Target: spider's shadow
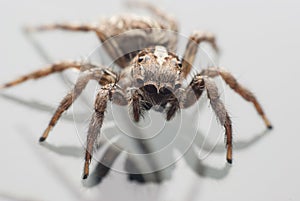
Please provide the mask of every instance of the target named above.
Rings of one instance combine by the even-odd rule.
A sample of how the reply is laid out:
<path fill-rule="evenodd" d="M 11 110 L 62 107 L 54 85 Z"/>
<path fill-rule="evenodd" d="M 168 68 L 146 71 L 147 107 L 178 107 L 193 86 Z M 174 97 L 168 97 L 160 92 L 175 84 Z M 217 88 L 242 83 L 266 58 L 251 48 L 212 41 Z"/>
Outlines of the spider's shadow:
<path fill-rule="evenodd" d="M 219 180 L 224 178 L 229 174 L 230 166 L 232 165 L 229 165 L 226 161 L 222 168 L 218 168 L 206 165 L 200 160 L 196 161 L 192 159 L 199 157 L 199 153 L 198 155 L 194 150 L 195 149 L 190 149 L 185 153 L 184 157 L 187 163 L 193 171 L 202 177 L 208 177 L 213 178 Z M 249 140 L 236 142 L 234 145 L 234 150 L 237 151 L 245 149 L 252 146 L 261 140 L 267 134 L 269 130 L 265 130 L 255 135 Z M 226 152 L 225 145 L 219 143 L 214 147 L 213 152 L 214 153 L 224 153 Z M 204 138 L 202 134 L 198 133 L 195 142 L 196 146 L 200 146 L 204 139 Z M 204 151 L 210 152 L 211 150 L 211 145 L 206 144 L 206 145 L 201 147 Z"/>
<path fill-rule="evenodd" d="M 228 175 L 230 171 L 230 165 L 225 162 L 223 167 L 216 167 L 205 164 L 199 159 L 199 155 L 192 146 L 186 151 L 183 149 L 184 145 L 181 147 L 177 146 L 176 148 L 182 153 L 187 165 L 197 174 L 201 177 L 207 177 L 212 178 L 218 180 L 224 179 Z M 86 187 L 92 187 L 99 184 L 107 175 L 111 169 L 110 168 L 121 153 L 121 151 L 111 144 L 104 152 L 101 160 L 105 160 L 107 161 L 97 162 L 96 166 L 92 172 L 90 176 L 83 184 Z M 128 177 L 130 179 L 141 183 L 152 182 L 159 183 L 163 181 L 171 178 L 171 174 L 176 164 L 173 164 L 163 170 L 147 174 L 129 174 Z M 83 157 L 83 149 L 78 147 L 70 146 L 55 146 L 48 143 L 44 143 L 43 146 L 47 149 L 61 155 L 75 157 Z M 267 130 L 253 136 L 250 140 L 244 141 L 240 141 L 235 143 L 235 151 L 246 149 L 252 146 L 261 140 L 265 136 L 268 131 Z M 134 162 L 129 159 L 131 158 L 127 156 L 125 164 L 126 168 L 132 170 L 138 170 L 138 166 Z M 203 133 L 198 132 L 197 137 L 194 142 L 194 146 L 200 146 L 203 141 L 204 137 Z M 214 149 L 212 153 L 225 153 L 224 144 L 217 144 Z M 211 145 L 208 144 L 202 147 L 205 151 L 211 151 Z M 154 160 L 150 161 L 147 161 L 151 164 L 155 164 Z M 150 150 L 145 150 L 146 153 Z"/>
<path fill-rule="evenodd" d="M 29 100 L 23 99 L 19 97 L 12 95 L 1 93 L 0 96 L 2 98 L 20 105 L 22 105 L 34 110 L 46 112 L 52 115 L 54 110 L 55 112 L 56 108 L 40 102 L 41 101 L 33 100 Z M 86 119 L 87 114 L 80 114 L 76 115 L 76 120 L 78 120 L 78 122 L 84 122 Z M 74 118 L 72 114 L 66 114 L 61 117 L 61 119 L 62 119 L 74 122 Z"/>

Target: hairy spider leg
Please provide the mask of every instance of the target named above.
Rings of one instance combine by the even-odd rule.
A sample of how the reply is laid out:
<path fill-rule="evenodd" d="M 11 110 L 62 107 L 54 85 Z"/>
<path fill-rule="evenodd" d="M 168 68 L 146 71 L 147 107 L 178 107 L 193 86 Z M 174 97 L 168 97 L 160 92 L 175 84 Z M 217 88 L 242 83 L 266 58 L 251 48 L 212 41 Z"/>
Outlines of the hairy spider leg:
<path fill-rule="evenodd" d="M 201 96 L 204 90 L 208 91 L 207 92 L 207 95 L 210 101 L 210 103 L 221 125 L 224 126 L 226 139 L 227 154 L 226 158 L 228 163 L 232 164 L 232 126 L 230 118 L 226 109 L 220 98 L 219 94 L 218 89 L 214 81 L 210 78 L 206 76 L 198 75 L 196 75 L 189 85 L 185 90 L 184 97 L 186 98 L 184 98 L 180 100 L 184 101 L 181 107 L 186 108 L 190 106 L 196 102 Z"/>
<path fill-rule="evenodd" d="M 111 168 L 110 168 L 119 156 L 120 155 L 122 151 L 114 146 L 112 143 L 105 151 L 101 158 L 102 158 L 101 161 L 99 161 L 90 176 L 92 178 L 92 182 L 89 183 L 89 187 L 95 186 L 96 185 L 100 183 L 105 176 L 109 173 Z"/>
<path fill-rule="evenodd" d="M 73 61 L 63 61 L 61 62 L 52 64 L 46 67 L 30 73 L 22 76 L 14 80 L 4 84 L 0 86 L 0 89 L 6 88 L 10 87 L 15 86 L 29 80 L 42 78 L 43 77 L 50 75 L 54 73 L 61 72 L 70 69 L 74 69 L 79 70 L 81 69 L 83 65 L 81 62 Z"/>
<path fill-rule="evenodd" d="M 188 77 L 187 76 L 190 72 L 193 64 L 195 60 L 196 55 L 198 51 L 199 45 L 203 42 L 207 42 L 212 45 L 212 46 L 218 53 L 218 48 L 215 41 L 215 36 L 211 33 L 208 32 L 194 31 L 189 38 L 184 54 L 182 61 L 182 73 L 184 77 Z"/>
<path fill-rule="evenodd" d="M 252 92 L 243 86 L 239 83 L 237 81 L 231 73 L 222 68 L 212 67 L 202 71 L 200 74 L 206 76 L 212 77 L 213 78 L 217 76 L 221 76 L 225 83 L 229 85 L 231 89 L 232 89 L 241 96 L 247 101 L 252 102 L 258 113 L 262 118 L 265 124 L 268 129 L 272 129 L 273 127 L 269 120 L 266 116 L 261 106 Z"/>
<path fill-rule="evenodd" d="M 138 7 L 143 8 L 148 10 L 152 13 L 157 17 L 163 21 L 168 24 L 169 28 L 173 31 L 178 31 L 178 24 L 176 20 L 173 17 L 166 15 L 166 13 L 162 11 L 162 10 L 155 6 L 147 2 L 142 1 L 130 0 L 126 2 L 127 5 L 131 7 Z"/>
<path fill-rule="evenodd" d="M 104 113 L 106 109 L 108 100 L 109 100 L 110 96 L 110 90 L 106 88 L 101 88 L 96 97 L 96 98 L 94 106 L 94 112 L 91 119 L 89 126 L 87 138 L 87 144 L 85 158 L 84 170 L 83 179 L 87 178 L 89 174 L 89 166 L 91 162 L 93 150 L 94 148 L 95 142 L 97 138 L 100 134 L 100 130 L 102 126 L 104 118 Z"/>
<path fill-rule="evenodd" d="M 80 95 L 90 80 L 96 80 L 101 85 L 103 85 L 116 82 L 116 75 L 106 69 L 102 68 L 93 68 L 91 69 L 83 72 L 79 77 L 76 82 L 74 87 L 63 99 L 52 117 L 48 125 L 40 139 L 39 138 L 40 142 L 44 141 L 48 137 L 49 133 L 53 127 L 54 127 L 61 116 L 73 103 Z"/>

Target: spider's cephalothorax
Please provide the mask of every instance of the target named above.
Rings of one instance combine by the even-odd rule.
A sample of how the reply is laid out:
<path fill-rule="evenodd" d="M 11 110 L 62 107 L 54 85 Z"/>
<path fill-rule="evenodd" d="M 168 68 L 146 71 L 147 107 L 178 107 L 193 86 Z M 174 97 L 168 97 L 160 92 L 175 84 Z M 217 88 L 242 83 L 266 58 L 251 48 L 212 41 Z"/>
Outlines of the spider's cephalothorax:
<path fill-rule="evenodd" d="M 133 61 L 131 68 L 131 74 L 133 82 L 133 87 L 138 88 L 137 92 L 141 98 L 140 110 L 148 110 L 152 108 L 152 106 L 156 106 L 155 109 L 159 110 L 163 110 L 169 102 L 170 103 L 177 102 L 176 92 L 181 86 L 181 82 L 183 79 L 181 72 L 181 62 L 175 54 L 169 53 L 165 47 L 161 46 L 156 46 L 153 48 L 148 48 L 141 51 Z M 138 121 L 139 115 L 134 114 L 135 120 Z M 135 113 L 137 108 L 133 108 Z"/>
<path fill-rule="evenodd" d="M 219 75 L 229 86 L 246 100 L 253 103 L 257 111 L 268 128 L 272 128 L 271 124 L 254 95 L 247 89 L 241 85 L 237 81 L 228 71 L 218 67 L 211 67 L 203 70 L 196 74 L 188 86 L 183 86 L 182 83 L 190 72 L 200 43 L 207 42 L 211 44 L 213 48 L 217 50 L 214 36 L 210 33 L 194 31 L 189 38 L 182 60 L 175 54 L 178 28 L 176 21 L 155 7 L 146 3 L 135 3 L 135 5 L 146 8 L 154 14 L 156 18 L 139 17 L 128 15 L 120 16 L 104 20 L 100 25 L 76 24 L 53 24 L 28 29 L 32 31 L 41 31 L 58 29 L 72 31 L 94 32 L 103 44 L 108 53 L 123 70 L 119 73 L 113 72 L 111 68 L 90 64 L 83 64 L 79 62 L 59 62 L 42 69 L 21 77 L 0 87 L 5 88 L 14 86 L 28 80 L 41 78 L 56 72 L 60 72 L 72 68 L 82 72 L 78 78 L 73 89 L 66 95 L 55 112 L 48 126 L 39 141 L 44 141 L 61 116 L 72 104 L 81 93 L 90 80 L 95 80 L 102 86 L 96 97 L 93 115 L 89 127 L 87 137 L 87 143 L 83 178 L 87 178 L 95 142 L 100 133 L 108 101 L 121 105 L 128 105 L 131 111 L 135 121 L 139 121 L 143 112 L 152 108 L 158 111 L 165 111 L 167 121 L 174 116 L 178 110 L 186 108 L 198 101 L 204 91 L 206 91 L 212 107 L 220 123 L 225 129 L 227 156 L 227 162 L 232 163 L 232 130 L 230 118 L 219 96 L 217 86 L 212 79 Z M 113 163 L 119 154 L 111 154 L 109 164 Z M 135 51 L 126 51 L 128 46 Z M 118 35 L 123 37 L 114 37 Z"/>

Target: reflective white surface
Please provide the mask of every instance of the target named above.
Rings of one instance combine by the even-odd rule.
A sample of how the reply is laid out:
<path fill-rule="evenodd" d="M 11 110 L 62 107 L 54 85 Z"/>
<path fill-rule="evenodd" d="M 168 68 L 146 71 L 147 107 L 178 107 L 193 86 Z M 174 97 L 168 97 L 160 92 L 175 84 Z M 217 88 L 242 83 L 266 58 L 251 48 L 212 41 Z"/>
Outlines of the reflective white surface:
<path fill-rule="evenodd" d="M 83 200 L 87 199 L 124 200 L 266 200 L 299 200 L 300 172 L 299 125 L 298 121 L 299 101 L 298 87 L 300 83 L 298 78 L 299 72 L 300 32 L 298 20 L 300 18 L 299 5 L 296 1 L 252 1 L 247 2 L 233 1 L 211 1 L 194 3 L 194 1 L 155 1 L 163 9 L 176 16 L 181 26 L 180 32 L 188 36 L 194 29 L 207 30 L 215 32 L 221 50 L 220 65 L 231 71 L 239 81 L 252 90 L 257 96 L 274 126 L 274 131 L 265 133 L 265 127 L 252 106 L 226 87 L 226 106 L 231 113 L 234 129 L 234 160 L 231 168 L 224 167 L 224 152 L 222 139 L 214 152 L 202 164 L 208 166 L 202 174 L 195 173 L 183 159 L 178 162 L 170 180 L 158 185 L 154 183 L 143 185 L 127 181 L 127 177 L 121 173 L 113 172 L 105 178 L 101 184 L 91 189 L 85 188 L 80 181 L 83 163 L 83 150 L 72 120 L 72 111 L 61 121 L 57 125 L 49 137 L 47 146 L 41 146 L 37 141 L 48 122 L 53 111 L 68 89 L 60 80 L 58 76 L 52 76 L 36 82 L 30 82 L 4 91 L 0 93 L 1 129 L 0 152 L 1 157 L 0 176 L 0 199 L 7 200 Z M 23 35 L 20 28 L 26 24 L 38 24 L 59 21 L 92 21 L 104 16 L 110 16 L 125 10 L 120 1 L 103 2 L 99 1 L 82 2 L 66 1 L 36 1 L 32 0 L 24 2 L 1 0 L 0 5 L 1 36 L 0 41 L 1 58 L 0 77 L 1 83 L 41 67 L 47 63 L 37 53 Z M 98 45 L 98 40 L 93 34 L 69 33 L 56 32 L 39 35 L 38 39 L 47 49 L 53 61 L 83 57 Z M 11 98 L 17 97 L 24 101 L 35 102 L 31 107 Z M 115 166 L 122 166 L 125 161 L 119 160 Z"/>

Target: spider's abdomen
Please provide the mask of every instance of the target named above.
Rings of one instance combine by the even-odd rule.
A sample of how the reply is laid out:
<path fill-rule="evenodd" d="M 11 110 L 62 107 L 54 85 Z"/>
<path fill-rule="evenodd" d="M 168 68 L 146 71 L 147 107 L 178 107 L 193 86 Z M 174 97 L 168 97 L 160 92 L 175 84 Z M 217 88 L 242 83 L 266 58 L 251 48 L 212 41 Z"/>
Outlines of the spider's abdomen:
<path fill-rule="evenodd" d="M 169 51 L 175 51 L 176 47 L 177 39 L 177 33 L 170 30 L 170 27 L 158 20 L 152 18 L 135 16 L 135 15 L 117 16 L 104 20 L 99 28 L 100 30 L 106 27 L 111 27 L 100 33 L 105 33 L 105 37 L 103 34 L 98 36 L 101 40 L 105 39 L 104 46 L 109 54 L 116 63 L 123 67 L 127 67 L 130 63 L 133 58 L 142 50 L 146 48 L 151 47 L 158 45 L 166 47 Z"/>

